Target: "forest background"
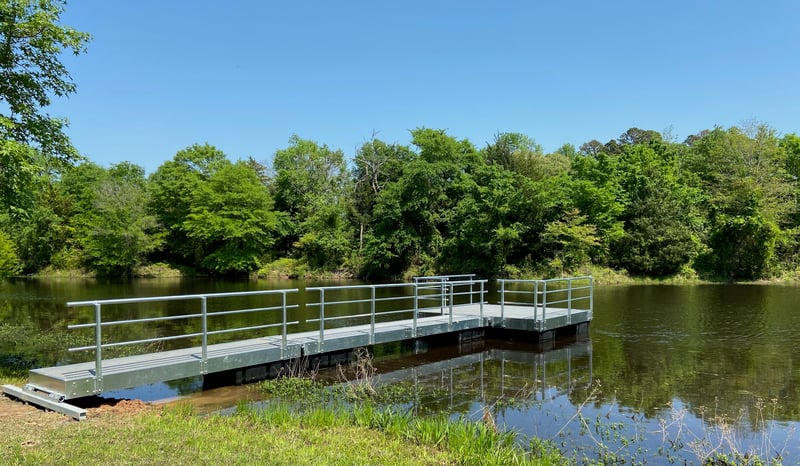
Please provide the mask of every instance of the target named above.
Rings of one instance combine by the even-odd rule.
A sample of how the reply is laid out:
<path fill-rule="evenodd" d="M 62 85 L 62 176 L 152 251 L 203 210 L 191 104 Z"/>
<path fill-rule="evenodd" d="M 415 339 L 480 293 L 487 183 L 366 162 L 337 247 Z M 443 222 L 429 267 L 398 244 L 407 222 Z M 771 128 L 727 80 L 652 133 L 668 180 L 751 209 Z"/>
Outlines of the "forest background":
<path fill-rule="evenodd" d="M 269 160 L 232 159 L 209 143 L 189 145 L 150 174 L 132 161 L 103 167 L 80 155 L 64 132 L 66 121 L 46 114 L 50 99 L 75 93 L 75 85 L 58 57 L 63 53 L 83 54 L 90 35 L 58 23 L 64 2 L 0 1 L 2 40 L 0 55 L 0 276 L 74 271 L 99 276 L 124 277 L 170 273 L 228 275 L 342 276 L 377 279 L 417 274 L 472 272 L 484 277 L 547 276 L 607 268 L 642 277 L 676 277 L 732 281 L 800 277 L 800 213 L 797 200 L 800 169 L 800 137 L 793 133 L 783 135 L 759 121 L 702 130 L 680 142 L 666 132 L 631 128 L 609 142 L 590 141 L 578 147 L 567 144 L 547 154 L 532 137 L 518 133 L 501 133 L 482 147 L 438 129 L 421 127 L 410 131 L 410 146 L 370 138 L 351 154 L 296 135 Z"/>

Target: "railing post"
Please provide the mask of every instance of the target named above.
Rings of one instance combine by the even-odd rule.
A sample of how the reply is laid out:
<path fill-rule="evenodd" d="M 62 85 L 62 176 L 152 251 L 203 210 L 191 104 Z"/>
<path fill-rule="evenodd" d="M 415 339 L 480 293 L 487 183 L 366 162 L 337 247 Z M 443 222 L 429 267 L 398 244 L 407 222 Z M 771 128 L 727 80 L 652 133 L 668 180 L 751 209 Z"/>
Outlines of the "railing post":
<path fill-rule="evenodd" d="M 484 308 L 484 283 L 482 280 L 480 283 L 480 293 L 479 297 L 480 301 L 480 316 L 482 324 L 483 326 Z"/>
<path fill-rule="evenodd" d="M 589 285 L 590 289 L 589 294 L 590 292 L 589 305 L 589 317 L 592 318 L 593 316 L 593 277 L 589 276 Z"/>
<path fill-rule="evenodd" d="M 103 385 L 102 360 L 102 343 L 101 320 L 101 304 L 95 302 L 95 339 L 96 343 L 95 354 L 95 393 L 98 394 L 102 392 Z"/>
<path fill-rule="evenodd" d="M 449 293 L 449 311 L 448 330 L 452 330 L 453 314 L 453 294 L 455 285 L 452 283 L 448 283 Z"/>
<path fill-rule="evenodd" d="M 417 329 L 418 307 L 418 296 L 419 286 L 415 279 L 414 287 L 413 308 L 412 336 L 415 338 L 417 337 Z"/>
<path fill-rule="evenodd" d="M 538 310 L 539 304 L 538 306 L 539 290 L 539 281 L 537 280 L 535 281 L 534 282 L 534 321 L 538 321 Z"/>
<path fill-rule="evenodd" d="M 568 313 L 568 324 L 572 323 L 571 319 L 572 297 L 572 279 L 568 279 L 567 283 L 568 283 L 567 297 Z"/>
<path fill-rule="evenodd" d="M 281 352 L 281 357 L 285 358 L 286 354 L 287 342 L 287 297 L 285 289 L 282 293 L 282 329 Z"/>
<path fill-rule="evenodd" d="M 322 352 L 324 340 L 324 306 L 325 302 L 324 295 L 324 288 L 320 288 L 320 322 L 319 337 L 318 352 Z"/>
<path fill-rule="evenodd" d="M 503 279 L 499 280 L 501 288 L 500 293 L 500 301 L 501 299 L 500 308 L 500 317 L 502 321 L 504 318 L 504 313 L 505 299 L 504 295 L 505 291 L 505 281 L 506 280 Z"/>
<path fill-rule="evenodd" d="M 375 319 L 376 297 L 376 293 L 375 286 L 371 286 L 371 311 L 370 334 L 370 344 L 374 344 L 375 326 Z"/>
<path fill-rule="evenodd" d="M 543 296 L 542 315 L 543 313 L 542 320 L 542 327 L 543 329 L 546 324 L 546 319 L 547 295 L 547 280 L 543 281 Z"/>
<path fill-rule="evenodd" d="M 440 280 L 440 315 L 443 315 L 446 303 L 446 286 L 445 279 L 443 278 L 441 279 Z"/>
<path fill-rule="evenodd" d="M 201 374 L 207 374 L 207 344 L 208 346 L 207 334 L 208 330 L 207 325 L 207 299 L 204 295 L 200 298 L 201 302 L 201 330 L 202 334 L 201 339 Z"/>
<path fill-rule="evenodd" d="M 474 281 L 471 277 L 470 279 L 469 288 L 470 286 L 469 295 L 469 303 L 470 305 L 473 304 L 474 283 Z"/>

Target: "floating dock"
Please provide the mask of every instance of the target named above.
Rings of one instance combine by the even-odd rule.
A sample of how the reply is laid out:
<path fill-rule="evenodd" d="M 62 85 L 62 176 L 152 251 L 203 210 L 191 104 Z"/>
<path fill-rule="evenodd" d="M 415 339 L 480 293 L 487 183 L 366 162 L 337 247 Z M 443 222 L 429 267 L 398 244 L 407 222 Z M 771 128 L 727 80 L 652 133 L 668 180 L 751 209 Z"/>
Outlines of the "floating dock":
<path fill-rule="evenodd" d="M 5 385 L 2 390 L 9 395 L 81 419 L 85 415 L 65 401 L 122 389 L 189 377 L 232 373 L 237 384 L 280 375 L 293 361 L 304 360 L 309 364 L 324 366 L 347 362 L 353 349 L 387 343 L 423 340 L 448 336 L 465 341 L 483 337 L 486 331 L 515 333 L 536 342 L 554 338 L 557 332 L 586 334 L 593 314 L 593 285 L 591 277 L 575 277 L 551 280 L 499 280 L 499 303 L 486 303 L 486 281 L 464 276 L 419 277 L 412 283 L 308 288 L 304 291 L 320 298 L 316 302 L 292 303 L 297 289 L 89 301 L 68 303 L 70 307 L 92 307 L 93 321 L 71 325 L 70 330 L 92 329 L 96 344 L 69 349 L 74 352 L 94 351 L 95 361 L 33 369 L 23 389 Z M 160 324 L 168 321 L 196 322 L 199 331 L 159 337 L 110 341 L 106 332 L 110 326 L 118 330 L 149 324 Z M 166 303 L 185 309 L 195 308 L 198 312 L 112 320 L 103 320 L 103 308 L 137 305 L 158 306 Z M 103 358 L 104 351 L 123 346 L 154 344 L 183 339 L 200 340 L 200 345 L 121 357 Z M 274 316 L 256 321 L 256 325 L 231 328 L 222 323 L 218 329 L 212 323 L 233 315 L 256 313 Z M 273 333 L 267 336 L 209 344 L 209 337 L 236 332 Z M 244 308 L 230 308 L 224 303 L 243 298 L 258 301 L 258 306 Z M 301 326 L 312 330 L 298 331 Z"/>

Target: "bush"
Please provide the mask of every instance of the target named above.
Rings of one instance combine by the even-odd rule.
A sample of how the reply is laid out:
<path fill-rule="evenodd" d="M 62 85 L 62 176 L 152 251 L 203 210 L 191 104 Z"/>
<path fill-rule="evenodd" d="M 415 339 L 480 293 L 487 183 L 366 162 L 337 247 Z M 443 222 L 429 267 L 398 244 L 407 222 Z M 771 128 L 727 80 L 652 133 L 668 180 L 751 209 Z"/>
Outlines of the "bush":
<path fill-rule="evenodd" d="M 14 245 L 8 236 L 4 232 L 0 231 L 0 279 L 18 274 L 20 270 L 20 262 Z"/>

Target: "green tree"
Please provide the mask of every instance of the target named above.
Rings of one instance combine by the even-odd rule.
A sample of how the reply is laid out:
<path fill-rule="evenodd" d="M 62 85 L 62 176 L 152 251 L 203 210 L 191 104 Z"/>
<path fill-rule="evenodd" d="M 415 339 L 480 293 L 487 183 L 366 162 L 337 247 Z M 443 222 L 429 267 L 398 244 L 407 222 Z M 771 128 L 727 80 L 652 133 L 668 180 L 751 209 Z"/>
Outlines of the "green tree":
<path fill-rule="evenodd" d="M 13 243 L 6 233 L 0 230 L 0 279 L 3 278 L 15 275 L 20 271 L 20 263 Z"/>
<path fill-rule="evenodd" d="M 626 145 L 621 155 L 618 173 L 619 183 L 626 196 L 627 203 L 619 218 L 624 222 L 624 234 L 612 243 L 612 263 L 636 275 L 659 276 L 671 275 L 680 271 L 682 267 L 691 263 L 699 252 L 702 220 L 698 210 L 701 199 L 699 190 L 687 186 L 679 175 L 680 165 L 672 146 L 662 142 Z"/>
<path fill-rule="evenodd" d="M 137 166 L 138 178 L 132 178 L 123 172 L 131 166 L 127 162 L 112 167 L 109 171 L 109 179 L 103 182 L 97 187 L 94 213 L 93 226 L 88 236 L 84 237 L 83 244 L 90 266 L 102 274 L 118 276 L 130 276 L 135 267 L 143 264 L 150 253 L 160 247 L 163 237 L 157 226 L 156 218 L 146 212 L 148 196 L 144 186 L 144 170 Z M 121 165 L 129 165 L 120 172 Z"/>
<path fill-rule="evenodd" d="M 12 140 L 0 140 L 0 214 L 6 214 L 15 217 L 22 215 L 32 206 L 36 188 L 35 184 L 40 174 L 39 154 L 34 148 Z"/>
<path fill-rule="evenodd" d="M 412 143 L 417 149 L 418 157 L 404 165 L 401 176 L 395 181 L 388 183 L 378 196 L 374 210 L 375 226 L 366 239 L 364 257 L 366 275 L 390 276 L 399 274 L 413 267 L 421 273 L 435 272 L 445 239 L 449 236 L 455 214 L 455 207 L 461 197 L 466 186 L 472 185 L 471 173 L 484 162 L 480 154 L 469 141 L 455 139 L 442 130 L 419 128 L 412 131 Z"/>
<path fill-rule="evenodd" d="M 556 250 L 554 258 L 550 261 L 549 267 L 554 271 L 571 273 L 589 262 L 591 249 L 599 245 L 595 226 L 586 223 L 586 217 L 581 215 L 579 211 L 574 208 L 563 213 L 561 218 L 547 224 L 542 235 L 542 242 Z"/>
<path fill-rule="evenodd" d="M 226 161 L 221 163 L 207 181 L 198 185 L 192 197 L 190 212 L 180 227 L 187 237 L 197 242 L 205 254 L 201 262 L 202 267 L 220 274 L 239 274 L 248 273 L 258 269 L 262 263 L 262 259 L 271 253 L 271 247 L 280 232 L 281 221 L 273 209 L 273 201 L 257 172 L 245 162 L 230 163 Z"/>
<path fill-rule="evenodd" d="M 402 173 L 403 165 L 415 159 L 416 155 L 406 146 L 391 144 L 373 138 L 359 148 L 354 158 L 354 167 L 352 175 L 354 180 L 352 201 L 354 213 L 359 229 L 359 250 L 363 249 L 363 239 L 366 232 L 371 229 L 373 218 L 373 212 L 378 196 L 388 183 L 396 181 Z"/>
<path fill-rule="evenodd" d="M 313 266 L 328 268 L 340 267 L 353 247 L 353 231 L 348 221 L 349 215 L 348 205 L 352 191 L 349 175 L 342 151 L 334 150 L 310 140 L 305 140 L 295 135 L 290 138 L 290 147 L 276 151 L 272 166 L 276 173 L 274 181 L 275 205 L 278 210 L 286 213 L 290 220 L 282 246 L 284 253 L 297 255 Z"/>
<path fill-rule="evenodd" d="M 199 267 L 207 254 L 200 241 L 187 235 L 184 224 L 192 210 L 192 204 L 196 194 L 211 178 L 222 164 L 229 163 L 224 153 L 208 143 L 202 145 L 195 144 L 177 152 L 173 159 L 164 163 L 150 176 L 149 183 L 151 198 L 149 206 L 151 212 L 166 231 L 167 235 L 165 241 L 166 259 L 194 267 Z"/>
<path fill-rule="evenodd" d="M 35 273 L 50 265 L 56 265 L 61 268 L 76 268 L 80 266 L 78 257 L 73 264 L 68 264 L 64 261 L 72 257 L 69 252 L 76 239 L 73 218 L 75 213 L 74 198 L 63 188 L 70 178 L 66 173 L 60 180 L 46 179 L 37 184 L 38 189 L 35 193 L 34 205 L 19 216 L 11 230 L 24 273 Z"/>
<path fill-rule="evenodd" d="M 618 174 L 619 166 L 619 159 L 600 151 L 592 155 L 579 155 L 572 160 L 570 172 L 570 176 L 566 181 L 565 186 L 569 191 L 568 197 L 570 201 L 569 206 L 576 208 L 587 218 L 587 223 L 595 225 L 600 244 L 592 250 L 591 254 L 594 260 L 599 263 L 607 263 L 610 245 L 619 240 L 624 234 L 624 222 L 620 219 L 627 205 L 627 196 L 620 183 Z M 585 153 L 582 149 L 581 154 Z"/>
<path fill-rule="evenodd" d="M 787 226 L 794 208 L 792 180 L 786 171 L 786 153 L 781 148 L 774 130 L 764 125 L 756 125 L 746 129 L 734 127 L 727 130 L 717 128 L 693 142 L 694 156 L 691 166 L 696 171 L 706 193 L 709 230 L 707 245 L 711 249 L 699 260 L 699 265 L 712 274 L 732 279 L 756 279 L 766 276 L 774 264 L 775 249 L 782 227 Z"/>
<path fill-rule="evenodd" d="M 507 266 L 517 264 L 528 256 L 532 239 L 539 226 L 542 213 L 543 199 L 536 183 L 496 164 L 475 167 L 470 175 L 459 177 L 459 184 L 453 191 L 456 201 L 438 262 L 443 269 L 460 272 L 468 271 L 487 276 L 499 276 L 505 274 Z"/>
<path fill-rule="evenodd" d="M 63 162 L 72 162 L 78 159 L 78 154 L 64 132 L 65 120 L 51 117 L 44 109 L 49 105 L 53 96 L 62 97 L 75 93 L 75 86 L 60 58 L 62 53 L 69 51 L 76 55 L 83 53 L 91 36 L 59 23 L 66 2 L 57 0 L 1 0 L 0 5 L 0 98 L 6 110 L 0 116 L 0 140 L 12 140 L 38 148 L 46 156 L 55 158 Z"/>
<path fill-rule="evenodd" d="M 84 264 L 91 270 L 105 276 L 131 276 L 135 267 L 144 263 L 148 255 L 161 245 L 163 236 L 157 226 L 156 218 L 147 212 L 148 196 L 143 168 L 128 162 L 123 162 L 113 166 L 107 170 L 92 164 L 82 164 L 88 167 L 83 171 L 86 176 L 77 176 L 88 183 L 80 187 L 82 191 L 76 205 L 78 210 L 74 218 L 76 227 L 77 245 L 81 248 Z"/>

